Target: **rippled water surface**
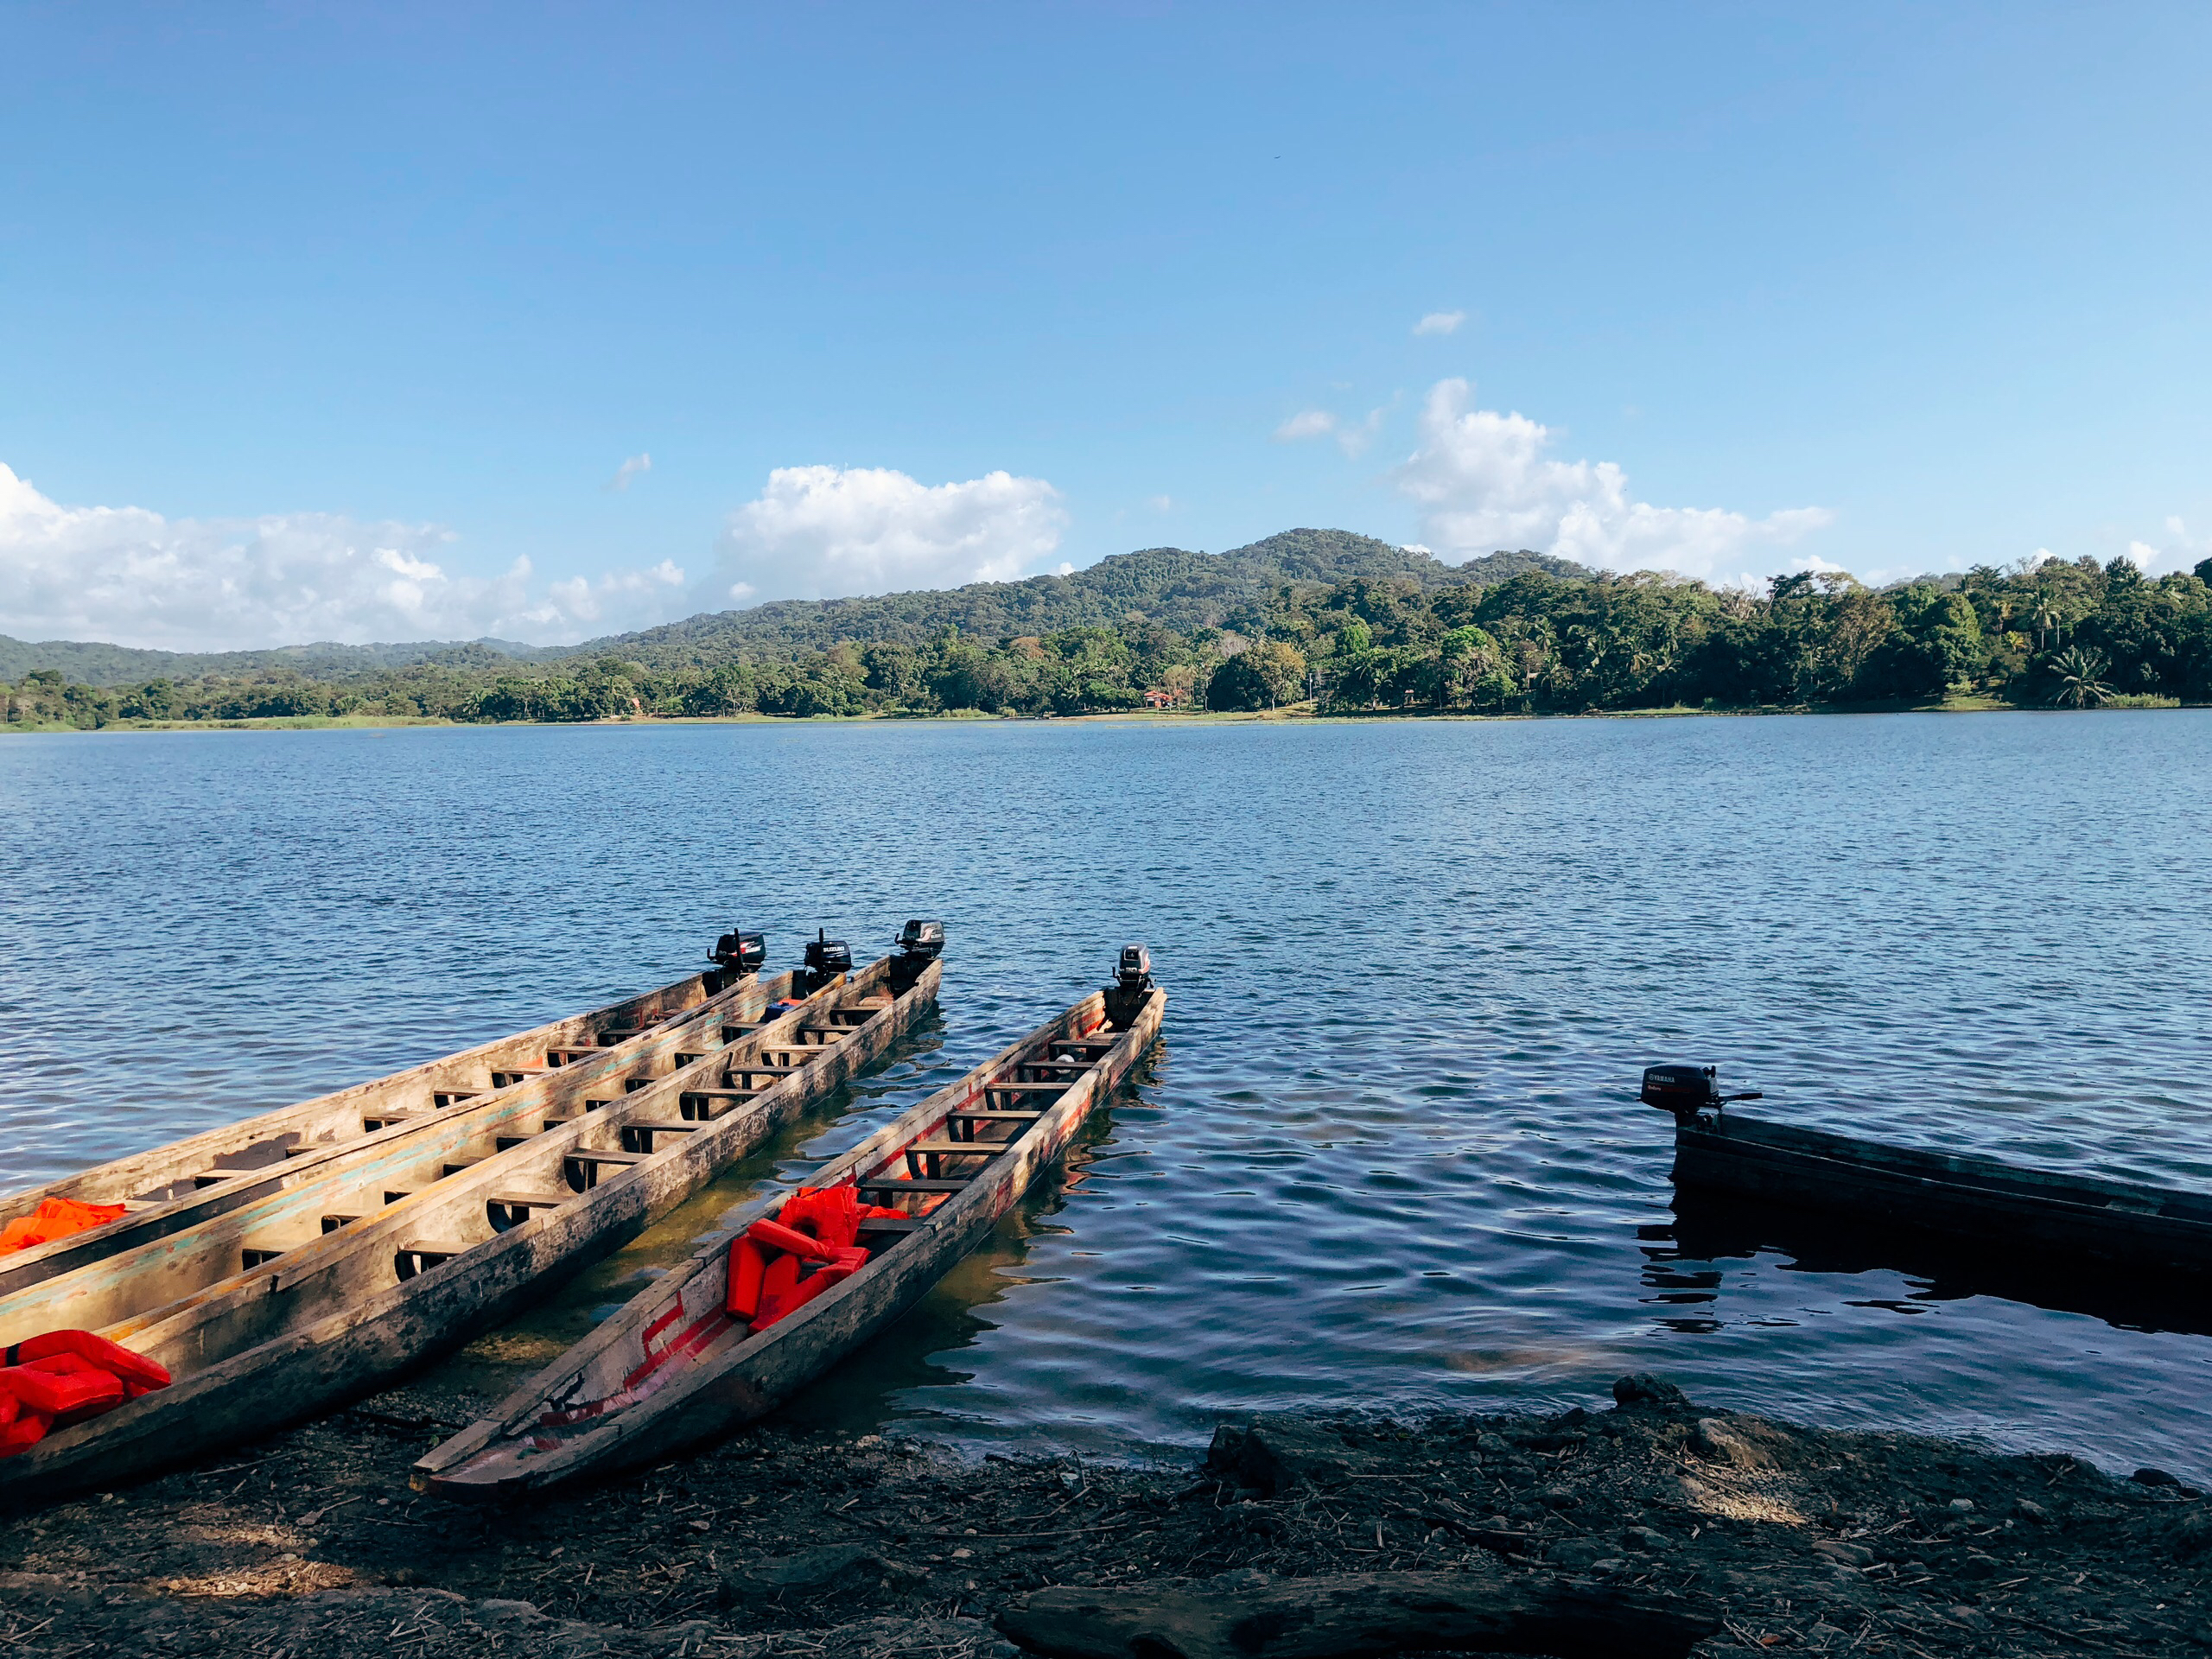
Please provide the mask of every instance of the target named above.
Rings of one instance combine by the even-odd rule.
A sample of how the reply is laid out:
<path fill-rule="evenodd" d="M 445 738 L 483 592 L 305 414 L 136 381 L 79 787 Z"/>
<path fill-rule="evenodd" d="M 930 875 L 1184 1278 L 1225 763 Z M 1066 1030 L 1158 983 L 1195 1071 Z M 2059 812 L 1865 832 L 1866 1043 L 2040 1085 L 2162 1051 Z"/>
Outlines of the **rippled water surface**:
<path fill-rule="evenodd" d="M 2151 1286 L 2005 1287 L 2045 1309 L 1916 1264 L 1762 1234 L 1675 1237 L 1668 1122 L 1633 1100 L 1640 1066 L 1656 1058 L 1717 1062 L 1774 1116 L 2212 1191 L 2212 716 L 2187 713 L 1315 725 L 935 723 L 86 735 L 0 740 L 0 1185 L 11 1188 L 677 977 L 733 920 L 766 928 L 779 966 L 817 924 L 874 947 L 908 914 L 942 914 L 951 936 L 941 1025 L 807 1133 L 727 1178 L 661 1232 L 665 1244 L 756 1183 L 844 1144 L 1100 983 L 1124 938 L 1146 939 L 1171 997 L 1161 1050 L 1050 1191 L 805 1408 L 845 1423 L 919 1417 L 932 1433 L 1128 1451 L 1194 1440 L 1229 1409 L 1318 1403 L 1395 1409 L 1503 1400 L 1592 1402 L 1624 1370 L 1658 1370 L 1704 1398 L 1823 1421 L 1922 1427 L 2211 1474 L 2212 1315 L 2164 1306 Z M 531 1318 L 582 1329 L 592 1311 L 571 1295 Z"/>

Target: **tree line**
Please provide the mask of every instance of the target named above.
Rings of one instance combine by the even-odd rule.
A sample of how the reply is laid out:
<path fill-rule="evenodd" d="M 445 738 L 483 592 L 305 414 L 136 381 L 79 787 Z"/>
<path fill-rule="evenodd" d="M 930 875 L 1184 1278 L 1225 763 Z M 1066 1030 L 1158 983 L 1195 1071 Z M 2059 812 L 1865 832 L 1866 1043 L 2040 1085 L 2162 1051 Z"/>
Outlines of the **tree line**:
<path fill-rule="evenodd" d="M 1247 710 L 1304 705 L 1325 713 L 1573 713 L 1645 709 L 1910 706 L 1968 694 L 2034 708 L 2212 701 L 2212 559 L 2189 573 L 2147 579 L 2132 562 L 2082 560 L 1970 571 L 1876 590 L 1835 572 L 1776 577 L 1763 594 L 1652 574 L 1565 575 L 1535 569 L 1499 582 L 1443 585 L 1389 575 L 1333 582 L 1287 581 L 1213 626 L 1179 630 L 1145 619 L 985 639 L 948 626 L 925 643 L 837 641 L 823 651 L 746 649 L 724 659 L 643 664 L 615 652 L 533 664 L 423 662 L 316 680 L 282 668 L 104 688 L 73 683 L 58 669 L 33 670 L 0 692 L 10 724 L 90 728 L 124 722 L 356 715 L 479 721 L 577 721 L 655 716 L 934 715 L 964 712 L 1071 715 L 1161 705 Z"/>

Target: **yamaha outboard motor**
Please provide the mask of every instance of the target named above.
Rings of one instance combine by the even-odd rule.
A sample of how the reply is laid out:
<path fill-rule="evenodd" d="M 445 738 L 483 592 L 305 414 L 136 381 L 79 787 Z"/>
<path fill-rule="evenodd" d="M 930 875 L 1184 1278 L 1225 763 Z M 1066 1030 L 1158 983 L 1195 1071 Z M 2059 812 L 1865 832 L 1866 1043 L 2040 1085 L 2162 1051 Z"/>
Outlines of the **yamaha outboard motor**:
<path fill-rule="evenodd" d="M 849 944 L 843 940 L 830 940 L 824 930 L 817 930 L 817 940 L 806 942 L 804 948 L 804 967 L 800 976 L 807 982 L 804 988 L 808 995 L 820 989 L 835 976 L 851 972 L 852 959 Z"/>
<path fill-rule="evenodd" d="M 908 919 L 896 941 L 899 949 L 890 963 L 890 976 L 894 993 L 900 995 L 912 988 L 930 963 L 942 955 L 945 940 L 944 923 L 931 919 Z"/>
<path fill-rule="evenodd" d="M 1716 1086 L 1717 1068 L 1666 1065 L 1649 1066 L 1643 1071 L 1641 1099 L 1644 1103 L 1672 1113 L 1679 1127 L 1695 1126 L 1702 1112 L 1712 1110 L 1716 1122 L 1724 1105 L 1734 1102 L 1763 1098 L 1761 1090 L 1722 1095 Z"/>
<path fill-rule="evenodd" d="M 1149 951 L 1141 944 L 1126 944 L 1120 953 L 1115 983 L 1105 989 L 1105 1010 L 1109 1021 L 1117 1029 L 1127 1028 L 1153 988 Z"/>
<path fill-rule="evenodd" d="M 734 927 L 718 939 L 711 956 L 719 970 L 707 977 L 714 982 L 708 988 L 709 995 L 741 982 L 745 979 L 757 975 L 765 964 L 765 935 Z"/>

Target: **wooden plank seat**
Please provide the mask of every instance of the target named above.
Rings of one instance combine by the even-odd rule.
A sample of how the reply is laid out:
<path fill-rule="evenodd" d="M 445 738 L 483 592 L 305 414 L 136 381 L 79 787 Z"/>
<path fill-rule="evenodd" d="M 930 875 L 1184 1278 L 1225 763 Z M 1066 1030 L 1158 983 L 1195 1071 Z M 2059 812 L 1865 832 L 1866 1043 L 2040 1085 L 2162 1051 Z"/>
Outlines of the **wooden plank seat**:
<path fill-rule="evenodd" d="M 969 1179 L 917 1178 L 909 1176 L 858 1179 L 857 1185 L 861 1192 L 958 1192 L 972 1183 Z"/>
<path fill-rule="evenodd" d="M 917 1230 L 925 1224 L 922 1217 L 892 1218 L 888 1217 L 867 1217 L 859 1222 L 858 1230 L 861 1236 L 873 1235 L 894 1236 L 906 1236 Z"/>
<path fill-rule="evenodd" d="M 527 1220 L 531 1211 L 537 1210 L 556 1210 L 583 1195 L 576 1192 L 563 1190 L 537 1192 L 512 1192 L 489 1195 L 486 1201 L 486 1217 L 495 1231 L 504 1231 Z"/>
<path fill-rule="evenodd" d="M 1037 1082 L 995 1082 L 984 1084 L 981 1091 L 987 1096 L 1000 1094 L 1037 1094 L 1041 1093 L 1063 1094 L 1074 1086 L 1072 1080 L 1050 1080 Z"/>
<path fill-rule="evenodd" d="M 509 1067 L 493 1071 L 490 1074 L 492 1085 L 494 1090 L 503 1089 L 536 1077 L 543 1076 L 557 1067 L 548 1065 Z"/>
<path fill-rule="evenodd" d="M 985 1161 L 996 1158 L 1011 1146 L 1011 1142 L 948 1140 L 918 1141 L 902 1150 L 910 1175 L 941 1178 L 944 1173 L 943 1164 L 945 1157 L 961 1157 Z"/>
<path fill-rule="evenodd" d="M 725 1081 L 762 1076 L 782 1077 L 791 1075 L 802 1069 L 801 1065 L 764 1062 L 732 1063 L 725 1074 Z"/>
<path fill-rule="evenodd" d="M 417 1114 L 400 1112 L 388 1112 L 375 1116 L 364 1116 L 362 1122 L 364 1134 L 372 1134 L 394 1124 L 408 1121 Z"/>
<path fill-rule="evenodd" d="M 1033 1122 L 1042 1117 L 1046 1114 L 1032 1111 L 1017 1111 L 992 1109 L 974 1109 L 952 1111 L 948 1114 L 948 1121 L 982 1122 Z"/>
<path fill-rule="evenodd" d="M 620 1126 L 625 1150 L 650 1154 L 653 1150 L 653 1140 L 656 1135 L 666 1134 L 696 1134 L 705 1126 L 701 1121 L 650 1120 L 631 1122 Z"/>
<path fill-rule="evenodd" d="M 603 1051 L 598 1045 L 548 1049 L 547 1053 L 547 1065 L 556 1068 L 577 1062 Z"/>
<path fill-rule="evenodd" d="M 645 1161 L 650 1154 L 627 1151 L 575 1148 L 563 1154 L 564 1163 L 572 1163 L 587 1166 L 603 1165 L 627 1166 Z"/>
<path fill-rule="evenodd" d="M 433 1106 L 437 1109 L 444 1109 L 475 1097 L 483 1091 L 470 1090 L 440 1090 L 432 1091 Z"/>
<path fill-rule="evenodd" d="M 395 1263 L 397 1277 L 407 1280 L 452 1259 L 471 1247 L 461 1244 L 406 1244 L 399 1247 L 395 1253 Z"/>

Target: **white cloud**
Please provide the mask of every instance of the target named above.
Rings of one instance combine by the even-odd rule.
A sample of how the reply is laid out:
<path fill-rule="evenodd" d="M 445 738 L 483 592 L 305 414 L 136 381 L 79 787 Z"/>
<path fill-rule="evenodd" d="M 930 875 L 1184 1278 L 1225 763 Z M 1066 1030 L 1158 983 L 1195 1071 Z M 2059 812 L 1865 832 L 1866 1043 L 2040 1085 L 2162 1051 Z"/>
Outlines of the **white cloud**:
<path fill-rule="evenodd" d="M 1284 421 L 1272 435 L 1276 442 L 1295 442 L 1327 435 L 1337 429 L 1337 417 L 1327 410 L 1312 410 L 1296 414 Z"/>
<path fill-rule="evenodd" d="M 638 475 L 652 471 L 652 462 L 649 453 L 642 453 L 624 460 L 606 487 L 613 492 L 623 493 L 627 491 L 632 480 Z"/>
<path fill-rule="evenodd" d="M 1146 505 L 1155 512 L 1162 513 L 1169 512 L 1173 509 L 1174 504 L 1171 497 L 1164 493 L 1147 498 Z"/>
<path fill-rule="evenodd" d="M 1455 333 L 1465 321 L 1466 314 L 1463 309 L 1446 312 L 1434 312 L 1425 315 L 1414 327 L 1412 332 L 1417 336 L 1437 335 L 1449 335 Z"/>
<path fill-rule="evenodd" d="M 2139 539 L 2131 539 L 2126 554 L 2148 575 L 2159 575 L 2191 570 L 2196 563 L 2212 556 L 2212 538 L 2195 538 L 2190 536 L 2184 521 L 2178 516 L 2169 516 L 2164 520 L 2164 537 L 2158 545 Z"/>
<path fill-rule="evenodd" d="M 1339 447 L 1348 457 L 1356 457 L 1373 442 L 1388 412 L 1388 405 L 1372 410 L 1363 421 L 1356 424 L 1345 423 L 1332 412 L 1322 410 L 1306 410 L 1285 420 L 1272 434 L 1274 440 L 1280 442 L 1297 442 L 1333 435 Z"/>
<path fill-rule="evenodd" d="M 667 562 L 652 569 L 537 586 L 527 557 L 493 577 L 472 576 L 447 569 L 457 537 L 441 525 L 363 522 L 332 513 L 294 513 L 231 519 L 171 519 L 144 508 L 63 507 L 0 464 L 0 631 L 32 640 L 61 637 L 176 650 L 244 649 L 327 640 L 353 643 L 500 637 L 555 644 L 664 620 L 680 607 L 684 572 Z"/>
<path fill-rule="evenodd" d="M 896 470 L 812 466 L 775 469 L 760 495 L 731 514 L 719 545 L 721 601 L 853 596 L 1012 579 L 1035 569 L 1057 550 L 1066 519 L 1058 491 L 1045 480 L 995 472 L 976 480 L 929 486 Z"/>
<path fill-rule="evenodd" d="M 1421 445 L 1393 474 L 1400 489 L 1421 506 L 1421 536 L 1444 557 L 1462 559 L 1498 550 L 1532 549 L 1611 569 L 1667 569 L 1700 578 L 1741 574 L 1748 563 L 1772 568 L 1777 562 L 1761 554 L 1787 546 L 1833 522 L 1833 513 L 1821 507 L 1790 508 L 1757 520 L 1727 510 L 1660 507 L 1630 499 L 1624 471 L 1615 463 L 1549 459 L 1550 429 L 1519 414 L 1468 408 L 1472 389 L 1456 378 L 1433 387 L 1421 418 Z"/>

